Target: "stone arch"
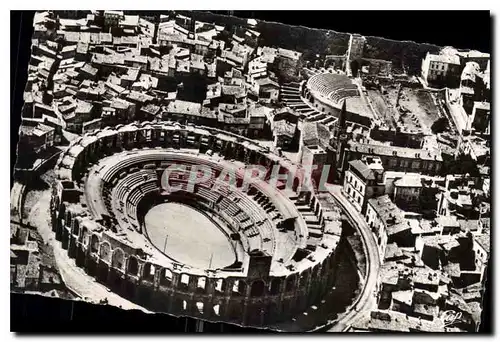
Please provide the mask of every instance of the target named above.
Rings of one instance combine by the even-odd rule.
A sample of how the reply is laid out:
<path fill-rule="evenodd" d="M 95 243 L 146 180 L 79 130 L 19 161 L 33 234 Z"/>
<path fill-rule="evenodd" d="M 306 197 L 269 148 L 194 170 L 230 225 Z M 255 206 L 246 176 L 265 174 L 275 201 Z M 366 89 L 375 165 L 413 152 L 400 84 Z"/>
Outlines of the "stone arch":
<path fill-rule="evenodd" d="M 237 294 L 243 295 L 245 294 L 247 285 L 244 280 L 241 279 L 237 279 L 233 281 L 232 293 L 239 293 Z"/>
<path fill-rule="evenodd" d="M 99 238 L 96 234 L 92 234 L 91 239 L 91 253 L 97 253 L 99 248 Z"/>
<path fill-rule="evenodd" d="M 196 307 L 198 311 L 199 314 L 203 315 L 204 311 L 204 303 L 202 302 L 196 302 Z"/>
<path fill-rule="evenodd" d="M 295 290 L 296 282 L 296 276 L 295 274 L 291 274 L 286 280 L 286 286 L 285 290 L 286 292 L 290 292 Z"/>
<path fill-rule="evenodd" d="M 127 273 L 135 276 L 138 274 L 139 268 L 138 262 L 136 257 L 135 256 L 131 256 L 128 258 L 127 267 Z"/>
<path fill-rule="evenodd" d="M 252 283 L 250 291 L 250 296 L 253 297 L 259 297 L 264 295 L 265 291 L 265 283 L 263 280 L 259 279 L 260 280 L 256 280 L 253 282 Z"/>
<path fill-rule="evenodd" d="M 83 243 L 83 245 L 87 246 L 88 242 L 88 230 L 84 225 L 81 230 L 81 232 L 78 238 L 78 242 L 79 241 Z"/>
<path fill-rule="evenodd" d="M 223 293 L 224 291 L 224 279 L 220 278 L 221 279 L 217 279 L 215 283 L 215 291 L 220 292 L 218 293 Z"/>
<path fill-rule="evenodd" d="M 99 258 L 100 256 L 101 260 L 109 264 L 111 261 L 111 249 L 110 244 L 106 241 L 100 245 Z"/>
<path fill-rule="evenodd" d="M 199 276 L 197 280 L 197 291 L 205 292 L 206 288 L 207 278 L 203 276 Z"/>
<path fill-rule="evenodd" d="M 66 206 L 65 202 L 61 202 L 59 206 L 58 217 L 57 215 L 58 220 L 64 219 L 65 218 L 66 210 Z M 59 202 L 59 195 L 57 198 Z M 57 207 L 56 208 L 57 210 Z"/>
<path fill-rule="evenodd" d="M 150 263 L 145 263 L 142 274 L 144 279 L 152 281 L 154 278 L 155 272 L 156 270 L 154 265 Z"/>
<path fill-rule="evenodd" d="M 69 226 L 69 225 L 71 221 L 71 212 L 69 210 L 64 213 L 65 225 L 68 226 Z"/>
<path fill-rule="evenodd" d="M 123 271 L 125 265 L 124 264 L 125 259 L 124 256 L 124 252 L 120 249 L 122 248 L 117 248 L 113 251 L 112 258 L 112 267 L 116 268 Z"/>
<path fill-rule="evenodd" d="M 213 311 L 216 316 L 220 316 L 220 304 L 215 304 L 213 307 Z"/>
<path fill-rule="evenodd" d="M 167 268 L 166 268 L 162 270 L 160 279 L 160 283 L 167 286 L 171 285 L 173 278 L 173 274 L 171 270 Z"/>
<path fill-rule="evenodd" d="M 79 219 L 75 219 L 73 223 L 72 234 L 77 236 L 79 235 L 80 227 L 80 221 Z"/>
<path fill-rule="evenodd" d="M 183 273 L 180 278 L 179 287 L 182 289 L 187 289 L 189 285 L 190 276 L 187 274 Z"/>
<path fill-rule="evenodd" d="M 280 293 L 281 286 L 282 282 L 282 279 L 278 278 L 273 278 L 270 284 L 269 290 L 269 294 L 274 295 L 276 295 Z"/>

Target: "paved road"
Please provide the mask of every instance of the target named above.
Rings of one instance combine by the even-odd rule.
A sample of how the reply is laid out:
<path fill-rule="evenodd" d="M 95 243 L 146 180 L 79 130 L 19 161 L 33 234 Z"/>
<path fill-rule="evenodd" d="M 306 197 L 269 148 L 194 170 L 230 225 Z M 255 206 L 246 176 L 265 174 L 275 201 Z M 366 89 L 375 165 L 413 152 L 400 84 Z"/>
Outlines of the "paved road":
<path fill-rule="evenodd" d="M 378 247 L 374 237 L 369 227 L 364 218 L 345 197 L 341 191 L 342 187 L 339 185 L 331 185 L 326 185 L 338 203 L 342 208 L 344 213 L 349 217 L 351 222 L 355 224 L 354 228 L 358 231 L 362 239 L 367 261 L 367 274 L 362 291 L 357 301 L 353 305 L 349 313 L 342 317 L 328 332 L 337 332 L 346 330 L 358 319 L 363 315 L 368 314 L 370 310 L 376 306 L 376 286 L 380 265 L 380 261 L 378 251 Z"/>
<path fill-rule="evenodd" d="M 32 208 L 29 215 L 28 222 L 37 228 L 44 241 L 53 247 L 55 259 L 60 272 L 66 284 L 86 301 L 97 303 L 101 300 L 107 298 L 109 304 L 126 309 L 137 309 L 148 313 L 151 312 L 131 302 L 112 292 L 107 288 L 88 275 L 80 268 L 76 266 L 74 259 L 69 258 L 66 250 L 63 249 L 60 242 L 55 239 L 55 235 L 52 231 L 50 221 L 49 210 L 51 191 L 46 189 L 39 200 Z"/>

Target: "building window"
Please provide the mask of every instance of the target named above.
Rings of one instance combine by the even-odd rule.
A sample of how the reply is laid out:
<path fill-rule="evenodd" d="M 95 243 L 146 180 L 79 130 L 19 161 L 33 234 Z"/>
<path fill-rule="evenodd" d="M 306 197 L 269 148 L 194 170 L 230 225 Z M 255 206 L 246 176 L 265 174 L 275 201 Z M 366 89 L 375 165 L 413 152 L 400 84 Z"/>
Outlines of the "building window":
<path fill-rule="evenodd" d="M 358 199 L 358 203 L 361 203 L 361 196 L 359 196 Z"/>

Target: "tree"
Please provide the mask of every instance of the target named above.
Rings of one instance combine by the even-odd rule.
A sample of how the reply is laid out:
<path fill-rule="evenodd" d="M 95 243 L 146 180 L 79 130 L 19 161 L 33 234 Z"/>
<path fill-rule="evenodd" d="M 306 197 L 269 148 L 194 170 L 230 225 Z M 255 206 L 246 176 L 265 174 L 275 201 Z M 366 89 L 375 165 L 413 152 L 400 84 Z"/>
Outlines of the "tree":
<path fill-rule="evenodd" d="M 351 71 L 353 76 L 356 77 L 358 74 L 358 70 L 359 72 L 361 68 L 360 63 L 358 60 L 353 60 L 351 63 Z"/>
<path fill-rule="evenodd" d="M 434 122 L 431 127 L 432 132 L 435 134 L 441 133 L 448 130 L 449 124 L 449 122 L 447 118 L 443 117 L 441 117 Z"/>
<path fill-rule="evenodd" d="M 473 177 L 479 177 L 480 173 L 477 164 L 477 162 L 470 157 L 472 156 L 461 153 L 455 160 L 453 159 L 447 160 L 446 158 L 443 162 L 443 165 L 441 169 L 441 174 L 445 176 L 449 174 L 461 174 L 463 175 L 468 174 Z"/>

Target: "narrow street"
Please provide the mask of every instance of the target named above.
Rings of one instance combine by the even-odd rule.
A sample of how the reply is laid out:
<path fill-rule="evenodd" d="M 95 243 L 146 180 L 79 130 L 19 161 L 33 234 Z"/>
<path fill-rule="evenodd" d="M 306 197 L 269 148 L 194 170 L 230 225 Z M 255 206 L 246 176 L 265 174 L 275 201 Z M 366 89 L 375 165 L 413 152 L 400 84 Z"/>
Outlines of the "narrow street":
<path fill-rule="evenodd" d="M 359 313 L 369 314 L 370 310 L 375 307 L 376 303 L 375 297 L 376 295 L 376 286 L 380 266 L 380 262 L 377 244 L 371 231 L 364 218 L 345 197 L 341 191 L 342 187 L 339 185 L 328 184 L 327 186 L 334 197 L 342 208 L 344 213 L 356 224 L 354 227 L 359 233 L 363 241 L 366 254 L 367 264 L 368 268 L 366 281 L 358 300 L 349 313 L 340 319 L 338 323 L 327 332 L 339 332 L 346 329 L 359 318 Z"/>

